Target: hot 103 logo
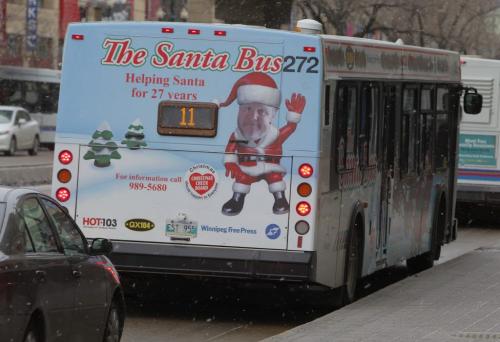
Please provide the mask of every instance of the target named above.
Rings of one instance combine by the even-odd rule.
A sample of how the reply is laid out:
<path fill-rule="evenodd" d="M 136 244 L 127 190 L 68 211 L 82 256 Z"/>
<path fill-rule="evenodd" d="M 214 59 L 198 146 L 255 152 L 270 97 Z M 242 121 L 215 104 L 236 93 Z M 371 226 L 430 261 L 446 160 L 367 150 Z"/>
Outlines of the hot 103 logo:
<path fill-rule="evenodd" d="M 91 217 L 83 217 L 82 220 L 82 226 L 86 228 L 98 228 L 113 229 L 117 227 L 117 220 L 114 218 Z"/>

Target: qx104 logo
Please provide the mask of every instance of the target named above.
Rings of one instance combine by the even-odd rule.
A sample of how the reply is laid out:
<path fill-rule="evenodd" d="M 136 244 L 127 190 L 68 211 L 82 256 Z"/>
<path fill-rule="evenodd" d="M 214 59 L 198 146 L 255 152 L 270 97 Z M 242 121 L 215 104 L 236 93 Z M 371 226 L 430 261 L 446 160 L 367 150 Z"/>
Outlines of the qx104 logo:
<path fill-rule="evenodd" d="M 230 67 L 229 59 L 231 55 L 227 52 L 216 52 L 210 48 L 203 51 L 196 51 L 176 49 L 174 43 L 167 41 L 159 42 L 155 47 L 151 57 L 148 50 L 144 48 L 133 48 L 131 39 L 112 39 L 108 38 L 104 40 L 102 47 L 105 49 L 105 54 L 101 61 L 102 65 L 117 66 L 124 66 L 131 65 L 136 67 L 144 65 L 148 61 L 154 67 L 158 68 L 181 69 L 224 71 Z M 277 73 L 281 71 L 284 59 L 282 56 L 267 55 L 259 53 L 257 48 L 250 46 L 240 46 L 238 55 L 235 62 L 231 67 L 231 71 L 242 72 L 247 72 L 252 71 L 268 73 Z"/>

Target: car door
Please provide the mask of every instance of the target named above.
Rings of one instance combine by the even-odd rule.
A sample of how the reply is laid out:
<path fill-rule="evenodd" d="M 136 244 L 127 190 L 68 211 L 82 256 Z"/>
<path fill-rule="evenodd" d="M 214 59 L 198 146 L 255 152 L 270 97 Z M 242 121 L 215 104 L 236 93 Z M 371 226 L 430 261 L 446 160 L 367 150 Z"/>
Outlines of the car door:
<path fill-rule="evenodd" d="M 21 112 L 20 110 L 21 118 L 25 118 L 26 122 L 22 127 L 23 131 L 23 133 L 26 138 L 26 143 L 25 148 L 29 148 L 32 147 L 35 136 L 37 133 L 37 127 L 38 125 L 36 121 L 32 119 L 28 113 L 28 112 L 22 110 Z"/>
<path fill-rule="evenodd" d="M 107 274 L 102 266 L 98 257 L 90 256 L 88 252 L 88 247 L 86 241 L 74 222 L 56 203 L 49 199 L 44 197 L 42 201 L 50 218 L 55 226 L 65 253 L 69 259 L 73 274 L 76 278 L 75 305 L 73 328 L 74 335 L 72 340 L 73 342 L 96 341 L 102 339 L 103 332 L 107 309 L 110 301 L 107 294 L 108 288 Z"/>
<path fill-rule="evenodd" d="M 19 121 L 21 119 L 21 115 L 19 110 L 18 110 L 14 112 L 13 130 L 12 128 L 13 135 L 16 139 L 16 144 L 18 149 L 22 149 L 25 143 L 25 137 L 23 134 L 21 125 Z"/>
<path fill-rule="evenodd" d="M 6 224 L 0 238 L 0 251 L 3 253 L 0 262 L 0 336 L 6 341 L 19 341 L 23 338 L 24 330 L 28 324 L 33 307 L 36 304 L 37 298 L 36 294 L 37 282 L 33 280 L 36 264 L 27 258 L 25 254 L 34 252 L 33 246 L 29 238 L 27 238 L 27 232 L 23 223 L 19 216 L 13 211 L 6 219 Z M 6 206 L 5 203 L 0 203 L 0 223 L 2 220 L 2 216 Z"/>
<path fill-rule="evenodd" d="M 26 253 L 27 262 L 32 270 L 31 279 L 37 285 L 34 289 L 37 299 L 35 304 L 42 310 L 44 316 L 47 341 L 66 341 L 71 340 L 71 318 L 76 281 L 72 274 L 69 260 L 64 254 L 49 220 L 36 196 L 23 197 L 19 204 L 17 212 L 26 228 L 27 234 L 33 246 L 33 251 Z"/>

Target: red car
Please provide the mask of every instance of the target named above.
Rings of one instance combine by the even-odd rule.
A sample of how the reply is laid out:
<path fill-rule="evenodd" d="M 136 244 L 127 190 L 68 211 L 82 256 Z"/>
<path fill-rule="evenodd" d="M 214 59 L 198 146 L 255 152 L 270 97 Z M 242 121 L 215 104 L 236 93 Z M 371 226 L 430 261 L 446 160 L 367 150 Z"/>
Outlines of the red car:
<path fill-rule="evenodd" d="M 118 275 L 113 265 L 106 256 L 112 249 L 111 241 L 104 239 L 95 239 L 89 244 L 74 221 L 67 215 L 66 210 L 49 197 L 32 190 L 0 187 L 0 341 L 26 342 L 81 341 L 119 341 L 123 330 L 125 313 L 123 294 Z"/>

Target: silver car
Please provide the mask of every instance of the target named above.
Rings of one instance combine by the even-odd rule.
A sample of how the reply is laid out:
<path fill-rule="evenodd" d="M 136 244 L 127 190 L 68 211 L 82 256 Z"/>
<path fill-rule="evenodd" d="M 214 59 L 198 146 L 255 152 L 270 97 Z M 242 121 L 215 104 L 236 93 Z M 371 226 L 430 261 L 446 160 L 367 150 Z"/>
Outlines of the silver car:
<path fill-rule="evenodd" d="M 14 155 L 19 150 L 28 150 L 30 155 L 35 155 L 38 153 L 40 141 L 39 139 L 40 135 L 39 124 L 34 120 L 33 120 L 25 109 L 20 107 L 6 106 L 0 106 L 0 151 L 4 151 L 8 155 Z"/>

